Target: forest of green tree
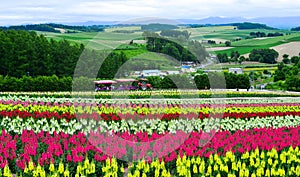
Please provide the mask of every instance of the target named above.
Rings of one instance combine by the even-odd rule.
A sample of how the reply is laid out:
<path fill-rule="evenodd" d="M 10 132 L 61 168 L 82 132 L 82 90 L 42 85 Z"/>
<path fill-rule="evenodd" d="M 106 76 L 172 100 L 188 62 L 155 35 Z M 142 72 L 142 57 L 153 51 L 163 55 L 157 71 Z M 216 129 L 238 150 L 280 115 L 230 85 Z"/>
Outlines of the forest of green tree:
<path fill-rule="evenodd" d="M 55 75 L 58 77 L 62 77 L 73 76 L 75 68 L 77 63 L 85 66 L 84 72 L 91 71 L 99 71 L 97 77 L 102 78 L 111 78 L 115 76 L 111 74 L 118 72 L 117 69 L 128 59 L 124 53 L 111 52 L 104 60 L 103 53 L 85 49 L 84 45 L 71 43 L 69 41 L 65 40 L 56 41 L 51 39 L 49 40 L 42 35 L 39 35 L 35 32 L 30 32 L 19 30 L 0 30 L 0 57 L 1 61 L 0 70 L 0 75 L 7 76 L 12 76 L 18 78 L 25 76 L 30 76 L 34 77 L 41 76 L 50 76 Z M 100 67 L 102 68 L 94 68 L 97 66 L 94 64 L 100 61 L 104 61 Z M 78 61 L 80 57 L 85 59 L 80 60 L 82 63 L 78 63 Z"/>
<path fill-rule="evenodd" d="M 174 41 L 163 38 L 158 37 L 154 37 L 150 36 L 152 37 L 147 37 L 147 41 L 146 46 L 147 50 L 154 52 L 162 53 L 172 57 L 177 60 L 180 61 L 192 61 L 196 63 L 200 63 L 206 59 L 209 55 L 199 41 L 187 41 L 187 48 L 186 48 L 181 44 Z"/>
<path fill-rule="evenodd" d="M 250 32 L 250 38 L 254 38 L 267 37 L 271 37 L 282 36 L 285 34 L 277 32 L 273 33 L 267 33 L 267 34 L 264 32 Z"/>
<path fill-rule="evenodd" d="M 278 69 L 275 71 L 274 78 L 274 82 L 282 81 L 286 81 L 285 82 L 281 87 L 287 90 L 294 91 L 300 91 L 300 76 L 299 78 L 300 70 L 300 60 L 298 56 L 294 56 L 291 60 L 292 61 L 292 65 L 287 65 L 282 62 L 281 61 L 278 65 Z"/>
<path fill-rule="evenodd" d="M 273 49 L 254 49 L 250 52 L 249 57 L 250 58 L 245 58 L 243 55 L 242 57 L 238 51 L 232 51 L 230 55 L 230 57 L 226 54 L 228 53 L 219 53 L 218 52 L 217 57 L 220 63 L 232 62 L 239 63 L 241 64 L 242 62 L 247 61 L 253 61 L 263 63 L 273 64 L 277 63 L 277 59 L 279 55 L 279 53 Z"/>

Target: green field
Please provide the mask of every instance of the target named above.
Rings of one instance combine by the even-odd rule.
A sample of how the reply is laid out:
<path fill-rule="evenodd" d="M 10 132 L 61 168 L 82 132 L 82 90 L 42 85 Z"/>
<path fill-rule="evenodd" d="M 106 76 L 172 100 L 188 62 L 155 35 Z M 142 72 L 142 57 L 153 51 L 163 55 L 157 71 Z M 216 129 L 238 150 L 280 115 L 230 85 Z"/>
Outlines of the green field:
<path fill-rule="evenodd" d="M 229 56 L 232 51 L 239 51 L 240 54 L 245 54 L 249 53 L 254 49 L 263 49 L 272 47 L 287 43 L 296 41 L 300 41 L 300 33 L 294 33 L 294 34 L 283 36 L 269 38 L 257 39 L 247 39 L 234 42 L 231 43 L 231 47 L 233 47 L 233 48 L 225 50 L 219 51 L 215 51 L 216 54 L 226 52 Z"/>
<path fill-rule="evenodd" d="M 128 33 L 123 33 L 103 32 L 98 32 L 100 33 L 94 32 L 87 32 L 73 33 L 65 34 L 45 32 L 39 32 L 39 33 L 44 35 L 48 38 L 50 39 L 51 38 L 55 40 L 60 40 L 64 39 L 68 40 L 72 42 L 81 43 L 88 47 L 89 48 L 98 49 L 96 50 L 107 49 L 111 49 L 118 48 L 120 45 L 127 44 L 132 40 L 135 39 L 140 39 L 142 36 L 142 32 Z"/>
<path fill-rule="evenodd" d="M 246 54 L 250 52 L 254 49 L 268 48 L 295 41 L 300 41 L 300 33 L 292 32 L 285 30 L 266 30 L 262 29 L 240 30 L 235 30 L 233 26 L 214 26 L 216 27 L 182 28 L 178 30 L 188 30 L 191 34 L 190 39 L 202 41 L 203 40 L 213 40 L 217 41 L 217 44 L 211 47 L 224 47 L 224 41 L 231 41 L 241 37 L 240 41 L 231 42 L 231 49 L 210 52 L 216 54 L 226 52 L 229 56 L 232 51 L 239 51 L 240 54 Z M 143 44 L 135 45 L 129 45 L 129 42 L 134 39 L 142 39 L 142 31 L 140 26 L 122 26 L 120 27 L 114 27 L 106 28 L 104 32 L 83 32 L 66 34 L 52 33 L 39 32 L 40 34 L 44 34 L 47 38 L 57 40 L 65 39 L 75 43 L 82 43 L 88 48 L 99 50 L 108 49 L 118 49 L 117 52 L 123 51 L 130 58 L 142 58 L 146 63 L 150 61 L 161 62 L 163 63 L 162 68 L 171 69 L 175 63 L 168 63 L 171 61 L 164 61 L 167 60 L 166 56 L 155 55 L 152 53 L 148 52 Z M 252 32 L 259 32 L 272 33 L 279 32 L 285 34 L 283 36 L 266 38 L 244 39 Z M 115 32 L 115 31 L 133 31 L 129 33 Z M 266 64 L 261 64 L 267 67 L 275 67 L 274 66 Z M 224 67 L 240 67 L 230 65 Z M 259 64 L 246 64 L 249 65 L 261 65 Z M 285 35 L 287 33 L 292 33 L 289 35 Z M 218 43 L 222 41 L 222 45 Z M 215 68 L 212 64 L 211 68 Z"/>
<path fill-rule="evenodd" d="M 200 40 L 205 39 L 205 40 L 209 39 L 214 40 L 212 39 L 229 40 L 233 40 L 239 38 L 245 38 L 250 35 L 248 34 L 251 32 L 258 32 L 272 33 L 277 32 L 284 33 L 284 34 L 288 31 L 284 30 L 267 30 L 261 29 L 241 30 L 237 30 L 233 29 L 236 27 L 232 26 L 222 26 L 218 27 L 205 27 L 195 28 L 191 28 L 181 29 L 184 30 L 189 30 L 187 31 L 191 32 L 191 38 L 196 40 Z"/>

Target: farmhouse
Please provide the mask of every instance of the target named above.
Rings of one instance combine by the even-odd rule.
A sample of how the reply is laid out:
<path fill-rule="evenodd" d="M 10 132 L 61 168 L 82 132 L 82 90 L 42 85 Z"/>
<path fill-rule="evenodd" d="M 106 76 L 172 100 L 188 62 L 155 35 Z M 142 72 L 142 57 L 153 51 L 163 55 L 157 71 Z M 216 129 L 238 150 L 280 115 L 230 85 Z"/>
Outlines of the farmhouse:
<path fill-rule="evenodd" d="M 180 74 L 180 71 L 166 71 L 166 74 L 169 75 L 176 74 Z"/>
<path fill-rule="evenodd" d="M 243 74 L 244 70 L 243 72 L 243 68 L 229 68 L 229 73 L 239 74 Z"/>
<path fill-rule="evenodd" d="M 160 70 L 143 70 L 141 73 L 141 75 L 145 76 L 143 77 L 154 76 L 160 76 L 161 72 Z"/>
<path fill-rule="evenodd" d="M 193 68 L 190 66 L 181 66 L 181 71 L 185 73 L 194 72 L 196 72 L 195 68 Z"/>

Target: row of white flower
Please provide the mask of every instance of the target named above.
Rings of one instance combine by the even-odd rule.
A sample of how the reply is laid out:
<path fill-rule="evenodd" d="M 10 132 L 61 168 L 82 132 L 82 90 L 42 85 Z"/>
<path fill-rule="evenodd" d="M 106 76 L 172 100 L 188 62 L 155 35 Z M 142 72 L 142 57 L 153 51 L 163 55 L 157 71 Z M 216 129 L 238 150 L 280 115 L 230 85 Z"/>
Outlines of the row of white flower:
<path fill-rule="evenodd" d="M 163 133 L 167 131 L 173 133 L 179 130 L 187 132 L 203 130 L 203 131 L 218 130 L 222 131 L 226 130 L 233 131 L 250 129 L 255 128 L 274 127 L 272 128 L 300 126 L 300 116 L 286 116 L 282 117 L 278 116 L 276 117 L 242 119 L 237 119 L 231 118 L 221 119 L 190 119 L 192 120 L 185 119 L 173 120 L 166 122 L 158 119 L 133 121 L 134 120 L 123 120 L 119 122 L 98 121 L 82 119 L 80 120 L 74 119 L 68 122 L 64 119 L 59 120 L 53 119 L 49 121 L 46 119 L 40 119 L 38 120 L 31 118 L 24 119 L 20 118 L 16 118 L 12 119 L 7 117 L 0 120 L 0 124 L 1 128 L 13 133 L 21 134 L 23 130 L 32 130 L 35 132 L 45 131 L 53 135 L 54 131 L 61 132 L 72 134 L 79 132 L 89 133 L 91 130 L 96 131 L 100 128 L 101 132 L 108 132 L 112 131 L 117 132 L 123 132 L 130 131 L 131 133 L 144 132 L 151 134 L 155 131 L 158 133 Z"/>
<path fill-rule="evenodd" d="M 277 97 L 277 98 L 230 98 L 218 99 L 214 98 L 202 99 L 95 99 L 66 98 L 47 98 L 43 97 L 31 98 L 27 96 L 19 96 L 14 95 L 10 96 L 0 96 L 0 100 L 9 101 L 9 100 L 16 101 L 23 101 L 38 102 L 63 103 L 67 102 L 72 103 L 76 102 L 79 103 L 104 103 L 112 104 L 123 103 L 144 104 L 156 104 L 160 103 L 167 104 L 240 104 L 263 103 L 300 103 L 300 99 L 294 98 Z"/>

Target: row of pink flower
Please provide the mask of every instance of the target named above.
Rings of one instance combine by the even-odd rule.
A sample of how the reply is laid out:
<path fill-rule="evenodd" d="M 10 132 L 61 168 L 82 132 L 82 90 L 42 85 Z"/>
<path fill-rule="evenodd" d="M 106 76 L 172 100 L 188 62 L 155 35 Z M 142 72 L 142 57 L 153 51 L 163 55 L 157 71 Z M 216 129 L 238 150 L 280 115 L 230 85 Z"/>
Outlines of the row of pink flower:
<path fill-rule="evenodd" d="M 146 103 L 142 104 L 142 103 L 138 104 L 132 103 L 111 103 L 113 104 L 107 103 L 95 103 L 73 102 L 75 103 L 69 102 L 61 102 L 63 103 L 55 102 L 47 102 L 39 101 L 41 102 L 36 101 L 30 102 L 32 101 L 11 100 L 0 100 L 0 104 L 3 104 L 8 105 L 6 104 L 15 105 L 21 105 L 25 107 L 32 105 L 49 106 L 73 106 L 78 107 L 76 106 L 87 107 L 111 107 L 109 106 L 124 108 L 132 107 L 133 108 L 137 107 L 156 108 L 169 108 L 174 107 L 183 108 L 187 108 L 218 107 L 228 108 L 233 107 L 256 107 L 277 106 L 286 106 L 284 107 L 293 106 L 300 106 L 300 103 L 232 103 L 228 104 L 224 103 L 206 104 L 184 103 L 180 104 L 174 103 L 175 104 L 165 103 L 157 103 L 159 104 L 153 103 L 148 104 Z"/>
<path fill-rule="evenodd" d="M 62 133 L 53 135 L 43 132 L 36 134 L 32 131 L 25 131 L 19 136 L 17 135 L 13 136 L 7 133 L 3 129 L 0 139 L 0 168 L 3 168 L 8 162 L 8 160 L 15 160 L 18 167 L 24 169 L 31 157 L 38 157 L 38 161 L 41 165 L 48 164 L 56 159 L 61 159 L 70 162 L 82 162 L 88 152 L 93 152 L 95 161 L 103 161 L 112 156 L 125 160 L 139 160 L 143 158 L 149 161 L 154 158 L 164 158 L 166 162 L 176 160 L 177 156 L 180 155 L 208 157 L 212 154 L 217 153 L 222 156 L 228 151 L 243 153 L 258 148 L 261 150 L 270 150 L 274 148 L 279 151 L 290 146 L 300 146 L 300 127 L 294 128 L 288 128 L 268 129 L 264 128 L 242 131 L 237 131 L 233 133 L 227 131 L 221 132 L 216 132 L 212 131 L 208 133 L 201 132 L 192 132 L 190 135 L 178 130 L 176 134 L 167 133 L 163 134 L 154 133 L 151 137 L 146 133 L 141 133 L 131 134 L 127 132 L 114 134 L 110 132 L 99 134 L 101 133 L 92 132 L 87 136 L 81 133 L 70 135 Z"/>

